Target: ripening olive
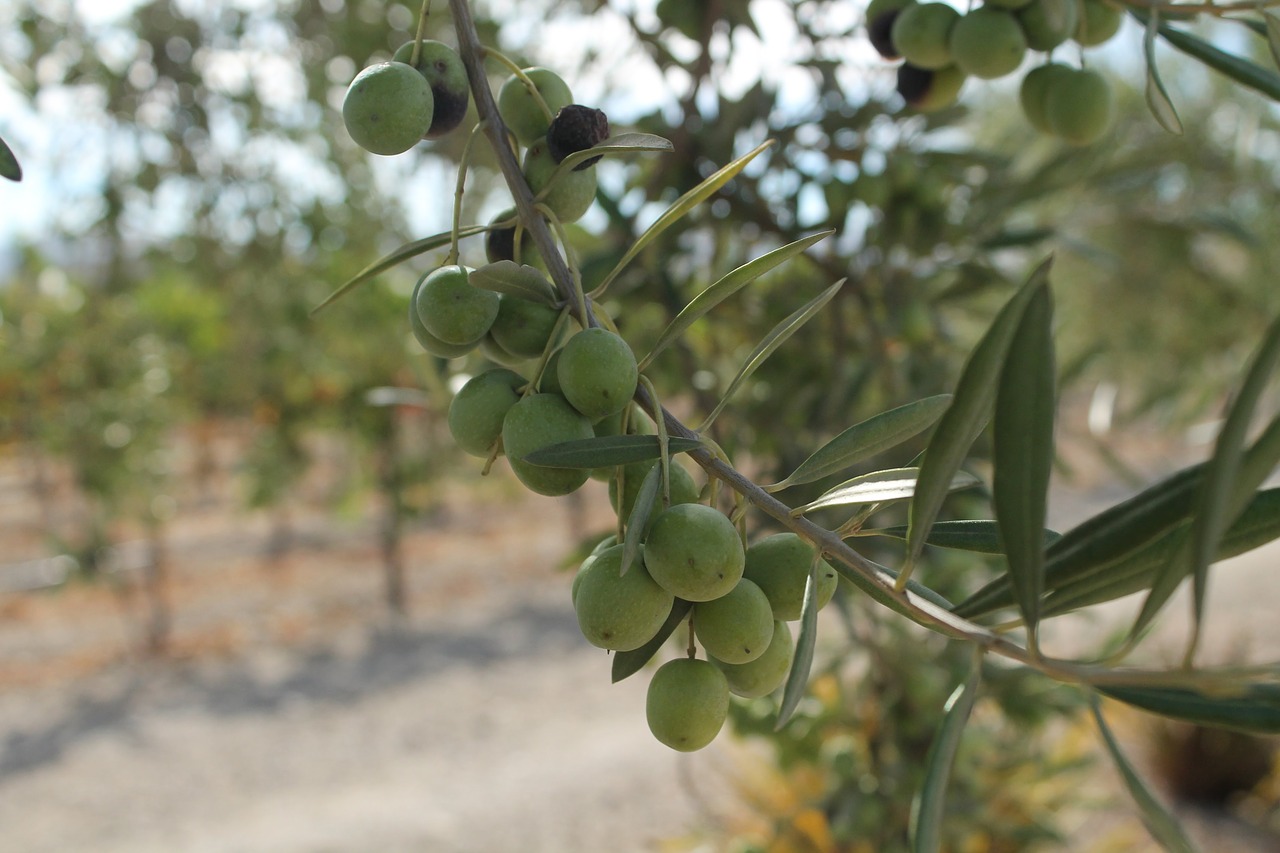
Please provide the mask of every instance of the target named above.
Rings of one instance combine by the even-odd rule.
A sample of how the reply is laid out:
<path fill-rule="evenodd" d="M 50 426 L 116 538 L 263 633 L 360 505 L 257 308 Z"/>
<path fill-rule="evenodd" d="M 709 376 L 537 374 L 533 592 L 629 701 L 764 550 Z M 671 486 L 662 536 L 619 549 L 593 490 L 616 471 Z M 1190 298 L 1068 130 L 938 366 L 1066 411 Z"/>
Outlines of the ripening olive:
<path fill-rule="evenodd" d="M 476 346 L 489 330 L 497 315 L 499 303 L 498 293 L 475 287 L 469 283 L 469 269 L 458 265 L 447 265 L 430 272 L 422 279 L 413 303 L 425 328 L 434 336 L 447 343 L 463 346 Z"/>
<path fill-rule="evenodd" d="M 558 443 L 589 438 L 593 436 L 590 422 L 565 401 L 563 397 L 555 394 L 535 393 L 524 397 L 509 409 L 503 423 L 502 436 L 504 450 L 514 474 L 531 490 L 540 494 L 554 496 L 568 494 L 580 487 L 587 480 L 587 471 L 583 469 L 546 467 L 534 465 L 525 461 L 525 457 L 532 452 Z"/>
<path fill-rule="evenodd" d="M 451 401 L 447 417 L 450 432 L 458 446 L 469 454 L 486 458 L 502 432 L 503 422 L 508 411 L 520 398 L 520 391 L 528 381 L 509 369 L 495 368 L 476 375 L 467 381 Z"/>
<path fill-rule="evenodd" d="M 917 0 L 871 0 L 866 9 L 865 18 L 868 37 L 872 45 L 884 59 L 899 59 L 900 55 L 892 42 L 891 33 L 893 25 L 903 8 L 914 4 Z"/>
<path fill-rule="evenodd" d="M 956 65 L 967 74 L 984 79 L 995 79 L 1016 70 L 1024 58 L 1027 48 L 1027 41 L 1017 19 L 1007 10 L 984 6 L 971 10 L 958 20 L 951 32 L 949 44 Z"/>
<path fill-rule="evenodd" d="M 546 190 L 546 196 L 540 199 L 561 222 L 572 222 L 582 217 L 594 202 L 597 186 L 596 170 L 590 169 L 582 171 L 572 170 L 557 175 L 558 165 L 551 156 L 547 142 L 543 140 L 533 143 L 527 150 L 522 163 L 522 172 L 530 188 L 536 196 Z M 552 185 L 552 177 L 557 178 Z"/>
<path fill-rule="evenodd" d="M 650 730 L 660 742 L 678 751 L 689 752 L 703 748 L 712 742 L 720 731 L 727 716 L 729 703 L 729 688 L 724 674 L 707 660 L 680 658 L 665 663 L 655 672 L 647 691 L 646 716 Z"/>
<path fill-rule="evenodd" d="M 934 69 L 953 64 L 952 52 L 949 44 L 950 32 L 961 16 L 954 7 L 939 1 L 911 5 L 901 10 L 891 28 L 891 41 L 897 52 L 911 64 L 924 69 Z"/>
<path fill-rule="evenodd" d="M 782 532 L 760 539 L 746 549 L 744 576 L 753 581 L 762 589 L 770 601 L 776 619 L 791 621 L 800 619 L 806 583 L 815 552 L 813 545 L 792 532 Z M 838 582 L 838 574 L 824 559 L 819 565 L 816 603 L 820 608 L 826 605 L 834 595 Z"/>
<path fill-rule="evenodd" d="M 524 75 L 531 81 L 550 112 L 545 112 L 520 78 L 513 75 L 505 81 L 499 91 L 497 102 L 500 117 L 522 145 L 528 146 L 544 138 L 552 119 L 561 108 L 573 102 L 572 93 L 564 80 L 551 70 L 540 67 L 523 68 Z"/>
<path fill-rule="evenodd" d="M 345 126 L 355 142 L 373 154 L 394 155 L 407 151 L 420 141 L 433 120 L 434 102 L 430 85 L 414 68 L 402 62 L 382 62 L 365 68 L 352 80 L 344 97 L 342 111 Z"/>
<path fill-rule="evenodd" d="M 646 538 L 645 561 L 650 573 L 657 582 L 678 597 L 694 602 L 712 600 L 729 592 L 743 576 L 744 552 L 736 527 L 725 515 L 713 508 L 702 504 L 689 503 L 673 505 L 657 514 Z"/>
<path fill-rule="evenodd" d="M 794 648 L 790 628 L 786 621 L 775 620 L 770 644 L 762 655 L 745 664 L 731 664 L 720 661 L 712 657 L 712 662 L 725 674 L 731 693 L 746 698 L 756 698 L 770 694 L 784 683 L 790 670 Z"/>
<path fill-rule="evenodd" d="M 561 350 L 557 366 L 557 374 L 561 391 L 575 408 L 593 421 L 606 417 L 623 409 L 635 394 L 638 380 L 637 362 L 631 348 L 620 336 L 603 328 L 595 327 L 580 331 L 569 339 Z"/>
<path fill-rule="evenodd" d="M 1110 125 L 1113 110 L 1111 86 L 1103 75 L 1093 69 L 1073 69 L 1070 74 L 1059 75 L 1045 95 L 1045 116 L 1053 133 L 1071 144 L 1080 145 L 1090 144 L 1103 136 Z"/>
<path fill-rule="evenodd" d="M 716 599 L 695 604 L 693 608 L 693 623 L 696 636 L 710 657 L 727 663 L 744 664 L 756 659 L 764 653 L 771 640 L 775 621 L 769 600 L 760 587 L 750 580 L 743 577 L 731 591 Z"/>
<path fill-rule="evenodd" d="M 576 582 L 576 595 L 571 588 L 578 625 L 585 638 L 595 646 L 616 651 L 627 651 L 639 648 L 655 636 L 666 620 L 674 603 L 674 597 L 651 579 L 638 556 L 625 574 L 620 574 L 624 545 L 615 545 L 605 549 L 588 562 Z"/>

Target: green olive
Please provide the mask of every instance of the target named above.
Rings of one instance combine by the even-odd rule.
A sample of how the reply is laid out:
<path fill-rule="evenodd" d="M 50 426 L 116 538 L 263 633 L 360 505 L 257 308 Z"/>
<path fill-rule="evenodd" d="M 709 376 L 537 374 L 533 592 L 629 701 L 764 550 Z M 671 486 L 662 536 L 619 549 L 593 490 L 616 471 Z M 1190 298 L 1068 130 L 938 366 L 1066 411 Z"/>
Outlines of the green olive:
<path fill-rule="evenodd" d="M 665 663 L 655 672 L 647 691 L 646 716 L 650 730 L 659 741 L 673 749 L 684 752 L 696 751 L 710 744 L 718 734 L 727 716 L 729 703 L 729 688 L 725 675 L 707 660 L 680 658 Z"/>
<path fill-rule="evenodd" d="M 355 142 L 373 154 L 394 155 L 407 151 L 422 139 L 433 120 L 434 102 L 430 85 L 414 68 L 402 62 L 382 62 L 365 68 L 352 80 L 344 97 L 342 111 L 345 126 Z"/>

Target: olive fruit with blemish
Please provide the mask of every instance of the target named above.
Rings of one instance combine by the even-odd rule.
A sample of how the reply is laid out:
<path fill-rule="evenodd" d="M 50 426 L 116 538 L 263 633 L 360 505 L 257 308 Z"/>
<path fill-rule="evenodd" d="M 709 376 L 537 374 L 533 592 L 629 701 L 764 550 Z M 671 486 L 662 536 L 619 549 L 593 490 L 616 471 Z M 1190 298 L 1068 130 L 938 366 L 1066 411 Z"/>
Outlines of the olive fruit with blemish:
<path fill-rule="evenodd" d="M 435 337 L 447 343 L 462 346 L 474 346 L 479 344 L 491 327 L 496 318 L 499 306 L 498 293 L 472 286 L 469 281 L 470 269 L 457 265 L 446 265 L 429 273 L 421 280 L 413 302 L 424 327 Z"/>
<path fill-rule="evenodd" d="M 389 156 L 406 152 L 424 137 L 433 120 L 434 100 L 430 86 L 422 75 L 404 62 L 381 62 L 363 69 L 351 82 L 344 97 L 342 111 L 345 126 L 352 139 L 359 145 L 372 153 Z"/>
<path fill-rule="evenodd" d="M 607 139 L 610 133 L 608 118 L 604 112 L 598 109 L 576 104 L 570 104 L 560 109 L 551 123 L 546 134 L 548 149 L 554 162 L 558 164 L 571 154 L 591 148 Z M 600 155 L 585 160 L 574 167 L 575 172 L 584 170 L 598 162 Z"/>
<path fill-rule="evenodd" d="M 423 40 L 420 45 L 417 63 L 410 63 L 416 42 L 410 41 L 400 46 L 393 55 L 393 60 L 409 64 L 426 80 L 433 94 L 433 117 L 423 138 L 436 139 L 457 128 L 465 116 L 470 99 L 469 84 L 464 64 L 456 51 L 444 43 L 433 40 Z"/>
<path fill-rule="evenodd" d="M 886 59 L 897 59 L 901 56 L 893 44 L 891 36 L 892 27 L 897 17 L 904 8 L 915 4 L 916 0 L 873 0 L 866 8 L 865 18 L 869 41 L 881 56 Z"/>
<path fill-rule="evenodd" d="M 766 650 L 772 638 L 775 620 L 769 600 L 759 586 L 749 579 L 743 578 L 728 593 L 716 599 L 695 604 L 693 608 L 693 623 L 696 636 L 709 656 L 726 663 L 745 664 L 760 657 Z"/>
<path fill-rule="evenodd" d="M 508 208 L 497 215 L 490 222 L 490 227 L 486 234 L 485 248 L 487 261 L 493 263 L 504 260 L 516 261 L 516 241 L 519 236 L 519 263 L 537 268 L 542 268 L 542 259 L 527 230 L 517 224 L 495 227 L 497 223 L 516 220 L 516 209 Z"/>
<path fill-rule="evenodd" d="M 967 75 L 956 66 L 949 66 L 935 70 L 922 69 L 905 62 L 897 70 L 897 91 L 912 109 L 922 112 L 931 112 L 939 110 L 956 103 Z"/>
<path fill-rule="evenodd" d="M 692 503 L 674 505 L 656 514 L 646 540 L 645 561 L 650 573 L 657 582 L 678 597 L 694 602 L 712 600 L 728 593 L 743 576 L 744 552 L 736 527 L 727 517 L 716 509 L 702 504 Z"/>
<path fill-rule="evenodd" d="M 522 145 L 528 146 L 544 138 L 552 119 L 561 108 L 572 103 L 573 99 L 569 86 L 555 72 L 543 67 L 523 68 L 523 73 L 534 86 L 550 111 L 545 112 L 520 78 L 513 74 L 505 81 L 499 91 L 497 99 L 498 112 L 504 123 Z"/>
<path fill-rule="evenodd" d="M 788 621 L 800 619 L 806 583 L 816 550 L 812 544 L 791 532 L 783 532 L 764 537 L 746 548 L 744 576 L 757 584 L 769 599 L 775 618 Z M 832 566 L 824 560 L 819 562 L 816 595 L 816 604 L 820 609 L 831 600 L 838 584 L 838 575 Z"/>
<path fill-rule="evenodd" d="M 589 561 L 576 580 L 576 593 L 571 589 L 576 616 L 582 635 L 594 646 L 615 651 L 629 651 L 640 647 L 654 637 L 667 619 L 674 602 L 674 597 L 651 579 L 639 555 L 635 558 L 625 574 L 620 573 L 625 545 L 615 545 L 606 548 Z"/>
<path fill-rule="evenodd" d="M 525 457 L 538 450 L 563 442 L 593 438 L 590 421 L 575 410 L 558 394 L 535 393 L 524 397 L 508 410 L 503 422 L 502 437 L 504 452 L 514 473 L 523 484 L 536 493 L 552 496 L 569 494 L 581 486 L 587 479 L 586 469 L 543 467 L 525 461 Z"/>
<path fill-rule="evenodd" d="M 507 368 L 495 368 L 476 375 L 467 381 L 454 397 L 448 410 L 447 421 L 452 436 L 460 448 L 471 455 L 486 457 L 501 435 L 506 413 L 520 400 L 520 392 L 528 382 L 522 376 Z"/>
<path fill-rule="evenodd" d="M 692 752 L 709 745 L 719 733 L 727 716 L 729 704 L 729 686 L 724 674 L 713 664 L 705 660 L 682 658 L 666 662 L 654 674 L 647 690 L 646 717 L 651 732 L 660 742 L 677 751 Z"/>

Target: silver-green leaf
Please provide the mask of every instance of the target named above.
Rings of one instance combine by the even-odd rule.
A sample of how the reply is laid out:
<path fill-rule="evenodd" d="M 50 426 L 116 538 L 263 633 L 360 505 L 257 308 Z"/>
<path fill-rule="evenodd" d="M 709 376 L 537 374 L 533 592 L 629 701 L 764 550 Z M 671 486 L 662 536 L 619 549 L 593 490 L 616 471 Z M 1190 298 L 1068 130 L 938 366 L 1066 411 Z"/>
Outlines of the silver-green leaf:
<path fill-rule="evenodd" d="M 914 853 L 938 853 L 942 848 L 942 831 L 945 813 L 945 799 L 951 771 L 960 740 L 971 713 L 977 695 L 981 672 L 981 649 L 975 651 L 974 660 L 965 682 L 956 688 L 946 702 L 942 721 L 925 758 L 926 775 L 921 789 L 913 800 L 909 825 L 909 835 Z"/>

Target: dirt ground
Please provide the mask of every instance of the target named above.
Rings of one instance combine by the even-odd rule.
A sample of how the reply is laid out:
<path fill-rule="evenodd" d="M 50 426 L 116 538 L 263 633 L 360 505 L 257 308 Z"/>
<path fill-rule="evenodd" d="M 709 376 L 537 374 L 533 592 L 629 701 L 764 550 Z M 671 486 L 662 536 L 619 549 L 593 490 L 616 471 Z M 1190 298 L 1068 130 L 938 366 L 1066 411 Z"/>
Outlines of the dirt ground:
<path fill-rule="evenodd" d="M 644 680 L 609 684 L 609 659 L 581 640 L 569 605 L 564 557 L 576 539 L 610 524 L 602 487 L 592 482 L 581 500 L 526 498 L 501 473 L 479 485 L 452 485 L 429 517 L 410 526 L 405 539 L 411 614 L 396 620 L 386 610 L 372 506 L 345 519 L 299 506 L 291 515 L 295 546 L 277 560 L 265 557 L 273 518 L 239 511 L 229 499 L 183 509 L 169 530 L 173 627 L 167 656 L 143 655 L 146 604 L 132 575 L 50 591 L 0 593 L 0 853 L 193 851 L 506 853 L 579 853 L 698 849 L 699 833 L 740 810 L 732 779 L 743 748 L 725 736 L 700 754 L 678 755 L 653 742 L 644 722 Z M 1276 659 L 1280 644 L 1269 588 L 1275 551 L 1236 560 L 1214 589 L 1213 606 L 1233 615 L 1212 639 L 1217 650 L 1247 648 L 1252 660 Z M 23 498 L 20 463 L 0 470 L 0 562 L 34 558 L 33 510 Z M 1192 817 L 1209 850 L 1280 850 L 1277 839 Z M 1061 494 L 1055 510 L 1062 525 L 1121 494 L 1119 489 Z M 1118 822 L 1130 826 L 1135 851 L 1146 844 L 1121 795 Z M 1095 623 L 1055 638 L 1066 647 L 1099 630 Z"/>

